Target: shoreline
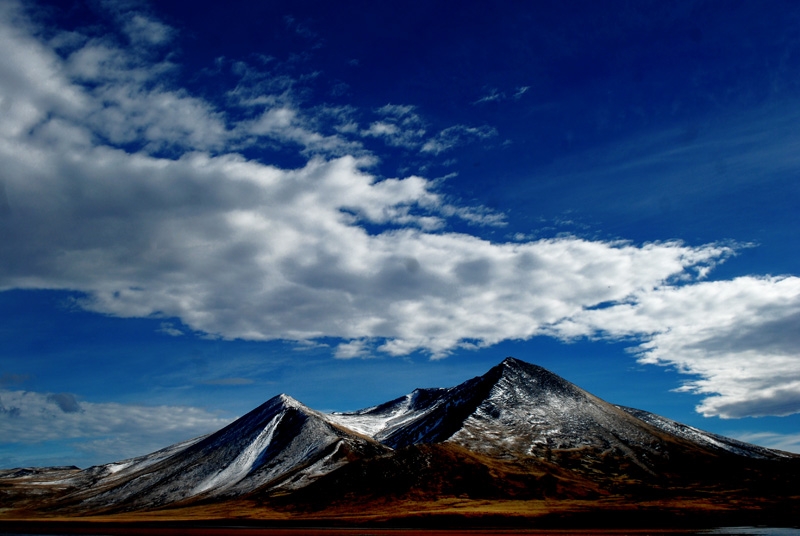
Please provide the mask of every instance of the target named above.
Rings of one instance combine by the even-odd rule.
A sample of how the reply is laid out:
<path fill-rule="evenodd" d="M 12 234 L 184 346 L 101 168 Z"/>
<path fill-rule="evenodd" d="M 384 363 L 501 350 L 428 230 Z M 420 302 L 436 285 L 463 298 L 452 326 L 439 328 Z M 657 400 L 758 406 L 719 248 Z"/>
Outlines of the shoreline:
<path fill-rule="evenodd" d="M 659 523 L 655 518 L 646 524 L 633 522 L 643 520 L 636 516 L 612 526 L 604 524 L 608 519 L 591 519 L 585 515 L 578 519 L 507 518 L 503 519 L 464 518 L 454 519 L 400 519 L 376 521 L 337 520 L 333 519 L 305 520 L 218 519 L 214 520 L 142 520 L 76 519 L 34 519 L 0 520 L 0 536 L 8 534 L 53 535 L 98 535 L 123 536 L 140 534 L 151 536 L 222 536 L 230 533 L 239 536 L 367 536 L 447 536 L 532 535 L 555 534 L 559 535 L 588 534 L 596 536 L 610 536 L 656 534 L 660 535 L 727 534 L 726 528 L 765 526 L 761 523 L 738 519 L 673 520 L 670 524 Z M 772 520 L 771 527 L 783 526 L 779 520 Z"/>

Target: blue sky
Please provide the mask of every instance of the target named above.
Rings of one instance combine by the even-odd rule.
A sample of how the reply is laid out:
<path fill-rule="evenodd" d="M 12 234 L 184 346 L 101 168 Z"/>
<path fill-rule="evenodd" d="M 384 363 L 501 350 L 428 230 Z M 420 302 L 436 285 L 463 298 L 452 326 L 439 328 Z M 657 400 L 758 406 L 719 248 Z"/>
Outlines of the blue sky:
<path fill-rule="evenodd" d="M 217 429 L 282 391 L 319 410 L 350 410 L 383 402 L 418 387 L 450 386 L 482 373 L 508 355 L 540 364 L 608 401 L 645 409 L 703 429 L 800 453 L 800 185 L 800 41 L 796 31 L 800 8 L 795 2 L 621 2 L 395 3 L 257 2 L 199 3 L 134 1 L 28 2 L 1 0 L 0 10 L 0 466 L 94 464 L 137 455 Z"/>

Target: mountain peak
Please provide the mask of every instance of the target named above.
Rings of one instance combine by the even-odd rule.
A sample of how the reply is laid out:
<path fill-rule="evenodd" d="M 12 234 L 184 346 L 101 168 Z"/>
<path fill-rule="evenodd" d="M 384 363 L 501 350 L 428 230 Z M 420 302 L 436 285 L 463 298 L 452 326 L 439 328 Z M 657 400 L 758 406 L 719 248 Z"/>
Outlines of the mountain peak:
<path fill-rule="evenodd" d="M 508 356 L 499 364 L 501 365 L 509 367 L 517 367 L 524 363 L 518 359 L 514 357 L 510 356 Z"/>
<path fill-rule="evenodd" d="M 294 398 L 286 394 L 282 393 L 272 399 L 280 403 L 284 406 L 288 408 L 301 409 L 306 411 L 310 411 L 310 408 L 309 408 Z"/>
<path fill-rule="evenodd" d="M 529 363 L 513 357 L 508 357 L 492 369 L 486 375 L 490 374 L 494 370 L 499 370 L 501 374 L 514 373 L 521 373 L 533 377 L 546 377 L 556 379 L 563 382 L 567 381 L 545 368 L 535 364 Z"/>
<path fill-rule="evenodd" d="M 521 360 L 515 357 L 509 356 L 504 359 L 498 366 L 513 370 L 524 370 L 530 372 L 536 371 L 549 374 L 553 374 L 553 373 L 541 366 Z"/>
<path fill-rule="evenodd" d="M 536 394 L 537 398 L 557 393 L 563 396 L 583 396 L 588 393 L 556 374 L 540 366 L 523 361 L 509 356 L 486 374 L 483 378 L 496 377 L 497 384 L 494 389 L 521 389 L 527 392 Z"/>
<path fill-rule="evenodd" d="M 307 488 L 307 497 L 318 497 L 321 488 L 341 498 L 343 489 L 360 498 L 365 486 L 383 496 L 396 485 L 441 493 L 440 485 L 453 485 L 459 497 L 465 492 L 481 494 L 497 480 L 496 490 L 532 490 L 544 494 L 573 489 L 578 494 L 601 492 L 601 481 L 617 488 L 630 482 L 632 493 L 641 493 L 640 483 L 669 484 L 661 491 L 707 480 L 717 490 L 720 475 L 730 473 L 730 464 L 748 469 L 749 478 L 758 478 L 762 469 L 789 488 L 800 470 L 800 457 L 749 445 L 701 431 L 643 411 L 611 405 L 544 368 L 509 356 L 486 373 L 453 387 L 419 389 L 383 404 L 351 413 L 323 414 L 282 393 L 215 433 L 182 443 L 145 456 L 83 471 L 50 469 L 39 474 L 31 471 L 0 472 L 3 496 L 20 497 L 64 512 L 97 513 L 157 508 L 181 501 L 219 501 L 242 496 L 283 497 Z M 49 498 L 43 503 L 39 484 L 57 484 Z M 698 468 L 709 464 L 713 467 L 696 477 Z M 777 472 L 789 467 L 788 478 Z M 738 475 L 730 485 L 741 487 Z"/>

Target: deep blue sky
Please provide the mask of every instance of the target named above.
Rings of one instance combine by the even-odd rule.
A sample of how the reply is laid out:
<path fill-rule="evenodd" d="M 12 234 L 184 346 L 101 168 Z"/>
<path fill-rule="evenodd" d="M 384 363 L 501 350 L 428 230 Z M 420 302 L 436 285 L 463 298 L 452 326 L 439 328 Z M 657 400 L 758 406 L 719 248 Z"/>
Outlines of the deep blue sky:
<path fill-rule="evenodd" d="M 282 391 L 319 410 L 350 410 L 379 403 L 424 386 L 451 386 L 483 372 L 509 355 L 540 364 L 610 402 L 642 408 L 713 432 L 800 452 L 800 265 L 798 208 L 800 204 L 800 7 L 793 2 L 423 2 L 211 2 L 207 3 L 115 1 L 37 2 L 1 1 L 0 6 L 0 425 L 0 466 L 102 463 L 144 453 L 218 428 Z"/>

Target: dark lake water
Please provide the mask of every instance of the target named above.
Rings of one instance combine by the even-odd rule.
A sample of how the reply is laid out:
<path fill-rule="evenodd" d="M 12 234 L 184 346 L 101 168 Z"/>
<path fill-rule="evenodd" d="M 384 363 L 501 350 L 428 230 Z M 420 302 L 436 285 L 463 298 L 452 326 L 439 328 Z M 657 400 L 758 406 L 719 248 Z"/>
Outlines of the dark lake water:
<path fill-rule="evenodd" d="M 219 536 L 230 534 L 237 536 L 434 536 L 492 536 L 535 535 L 551 535 L 568 536 L 573 535 L 610 536 L 621 536 L 625 535 L 638 536 L 700 535 L 721 536 L 727 535 L 748 536 L 800 536 L 800 528 L 740 526 L 697 530 L 687 529 L 682 530 L 668 529 L 499 529 L 453 530 L 401 529 L 293 528 L 274 529 L 225 527 L 203 528 L 164 528 L 122 527 L 111 529 L 98 527 L 82 529 L 78 531 L 52 532 L 0 532 L 0 536 L 84 536 L 90 534 L 96 536 L 115 536 L 140 534 L 147 536 Z"/>

